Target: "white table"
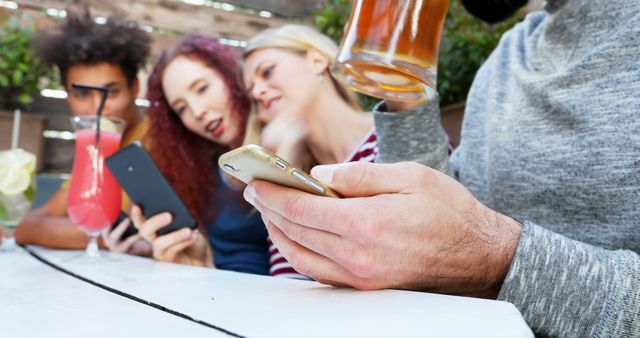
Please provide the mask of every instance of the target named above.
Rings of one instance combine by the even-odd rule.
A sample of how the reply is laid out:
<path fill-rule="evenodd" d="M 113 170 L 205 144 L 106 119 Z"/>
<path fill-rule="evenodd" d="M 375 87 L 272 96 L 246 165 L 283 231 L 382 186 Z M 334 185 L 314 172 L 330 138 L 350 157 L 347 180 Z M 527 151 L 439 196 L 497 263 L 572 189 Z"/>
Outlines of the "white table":
<path fill-rule="evenodd" d="M 151 260 L 132 256 L 111 254 L 112 259 L 104 264 L 88 265 L 69 260 L 77 251 L 59 251 L 31 247 L 38 255 L 68 271 L 101 285 L 135 297 L 139 300 L 163 307 L 239 336 L 258 337 L 352 337 L 356 336 L 375 337 L 409 336 L 422 337 L 534 337 L 517 310 L 512 304 L 495 301 L 413 292 L 391 290 L 368 292 L 324 286 L 319 283 L 260 276 L 155 262 Z M 87 336 L 81 333 L 70 335 L 65 327 L 100 318 L 120 330 L 124 321 L 140 327 L 138 332 L 145 332 L 144 336 L 168 336 L 199 337 L 204 329 L 208 335 L 224 335 L 224 332 L 164 312 L 152 307 L 104 290 L 55 270 L 25 253 L 19 266 L 0 254 L 0 272 L 11 271 L 17 275 L 12 283 L 0 281 L 0 300 L 5 303 L 5 285 L 13 286 L 13 292 L 29 296 L 15 295 L 7 298 L 16 303 L 8 313 L 4 305 L 0 307 L 0 316 L 3 322 L 9 317 L 12 324 L 25 314 L 43 311 L 36 294 L 46 298 L 45 308 L 49 310 L 56 308 L 62 312 L 55 315 L 55 321 L 44 315 L 37 315 L 37 323 L 66 337 Z M 74 323 L 61 326 L 58 322 L 61 316 L 71 318 Z M 111 331 L 108 335 L 114 337 L 139 335 Z M 19 327 L 10 326 L 11 332 L 21 332 Z"/>
<path fill-rule="evenodd" d="M 6 338 L 21 337 L 103 337 L 107 338 L 124 337 L 176 337 L 174 332 L 181 332 L 183 337 L 228 337 L 222 333 L 158 310 L 151 311 L 149 307 L 112 293 L 60 272 L 36 259 L 18 247 L 13 253 L 0 252 L 0 337 Z"/>

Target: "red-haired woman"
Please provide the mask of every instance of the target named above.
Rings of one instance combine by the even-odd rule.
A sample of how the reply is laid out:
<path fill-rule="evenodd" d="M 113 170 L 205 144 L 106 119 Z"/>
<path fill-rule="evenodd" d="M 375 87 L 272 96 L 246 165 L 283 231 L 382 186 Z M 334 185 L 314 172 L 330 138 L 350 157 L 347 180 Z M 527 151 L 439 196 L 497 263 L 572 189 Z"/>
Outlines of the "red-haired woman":
<path fill-rule="evenodd" d="M 214 39 L 192 36 L 184 39 L 177 47 L 164 53 L 156 64 L 149 79 L 147 97 L 151 103 L 148 114 L 150 124 L 148 134 L 152 142 L 150 152 L 162 171 L 198 221 L 200 228 L 195 230 L 185 228 L 156 238 L 156 230 L 170 223 L 170 214 L 162 213 L 145 220 L 136 206 L 132 211 L 131 217 L 143 237 L 152 243 L 154 258 L 159 260 L 245 272 L 261 274 L 268 274 L 269 269 L 267 233 L 258 213 L 242 200 L 241 196 L 227 188 L 217 167 L 217 159 L 222 153 L 241 145 L 250 108 L 250 101 L 244 93 L 237 77 L 236 71 L 239 58 L 231 49 L 220 44 Z"/>

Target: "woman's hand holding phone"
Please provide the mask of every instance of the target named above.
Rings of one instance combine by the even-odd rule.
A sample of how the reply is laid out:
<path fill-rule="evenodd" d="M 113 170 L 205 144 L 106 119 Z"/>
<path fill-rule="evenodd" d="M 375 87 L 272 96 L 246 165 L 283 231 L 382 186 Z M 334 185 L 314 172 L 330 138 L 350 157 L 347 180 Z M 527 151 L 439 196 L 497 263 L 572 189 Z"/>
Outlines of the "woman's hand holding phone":
<path fill-rule="evenodd" d="M 153 258 L 160 261 L 197 266 L 210 267 L 214 267 L 213 262 L 211 249 L 207 240 L 198 229 L 183 228 L 161 236 L 156 235 L 157 230 L 171 223 L 173 217 L 168 213 L 164 212 L 145 219 L 140 208 L 134 205 L 131 211 L 131 218 L 141 237 L 151 243 L 152 253 Z"/>
<path fill-rule="evenodd" d="M 141 256 L 150 257 L 152 253 L 152 248 L 150 243 L 137 233 L 123 239 L 124 234 L 131 223 L 131 219 L 127 217 L 123 220 L 113 229 L 104 229 L 101 234 L 104 245 L 112 252 L 125 253 Z"/>

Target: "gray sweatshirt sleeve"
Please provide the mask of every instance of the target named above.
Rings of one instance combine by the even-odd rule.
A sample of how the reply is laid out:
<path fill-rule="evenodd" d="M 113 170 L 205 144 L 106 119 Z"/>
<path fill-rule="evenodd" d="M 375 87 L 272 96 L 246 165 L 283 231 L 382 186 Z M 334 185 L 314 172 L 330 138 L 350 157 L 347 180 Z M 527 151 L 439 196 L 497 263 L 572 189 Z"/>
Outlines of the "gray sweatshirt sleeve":
<path fill-rule="evenodd" d="M 498 299 L 513 303 L 523 314 L 526 321 L 537 334 L 554 337 L 640 337 L 640 257 L 636 253 L 626 250 L 610 251 L 573 240 L 545 229 L 535 224 L 525 221 L 522 236 L 509 272 L 502 287 Z"/>
<path fill-rule="evenodd" d="M 451 175 L 448 159 L 448 139 L 441 125 L 440 113 L 437 96 L 425 103 L 425 104 L 404 112 L 386 112 L 386 107 L 383 102 L 374 107 L 374 119 L 377 138 L 378 154 L 376 162 L 385 163 L 391 163 L 405 161 L 411 161 L 418 162 L 445 173 Z"/>

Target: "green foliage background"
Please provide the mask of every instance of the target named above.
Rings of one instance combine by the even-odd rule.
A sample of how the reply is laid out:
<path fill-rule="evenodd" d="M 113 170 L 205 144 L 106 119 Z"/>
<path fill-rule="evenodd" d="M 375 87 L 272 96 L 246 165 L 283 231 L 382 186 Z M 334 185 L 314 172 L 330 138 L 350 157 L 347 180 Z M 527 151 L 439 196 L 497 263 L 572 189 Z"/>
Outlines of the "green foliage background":
<path fill-rule="evenodd" d="M 0 30 L 0 94 L 4 100 L 5 104 L 18 102 L 23 105 L 29 104 L 33 99 L 32 97 L 42 89 L 54 86 L 57 82 L 57 77 L 54 71 L 42 63 L 34 54 L 30 46 L 31 40 L 35 32 L 34 28 L 30 25 L 21 24 L 21 22 L 27 22 L 26 17 L 21 19 L 15 15 L 6 19 Z"/>
<path fill-rule="evenodd" d="M 522 14 L 517 15 L 510 19 L 500 23 L 491 25 L 477 19 L 468 14 L 459 1 L 453 0 L 449 4 L 449 8 L 444 26 L 439 55 L 437 84 L 441 102 L 444 105 L 465 100 L 472 82 L 478 69 L 498 44 L 501 35 L 522 19 Z"/>
<path fill-rule="evenodd" d="M 439 55 L 437 83 L 441 104 L 444 105 L 465 100 L 469 89 L 477 70 L 497 45 L 502 34 L 522 19 L 522 14 L 499 24 L 489 25 L 469 15 L 458 0 L 450 0 L 448 12 L 443 31 Z M 323 6 L 319 6 L 314 12 L 313 22 L 319 30 L 339 43 L 343 33 L 343 29 L 349 18 L 352 0 L 327 0 Z"/>

